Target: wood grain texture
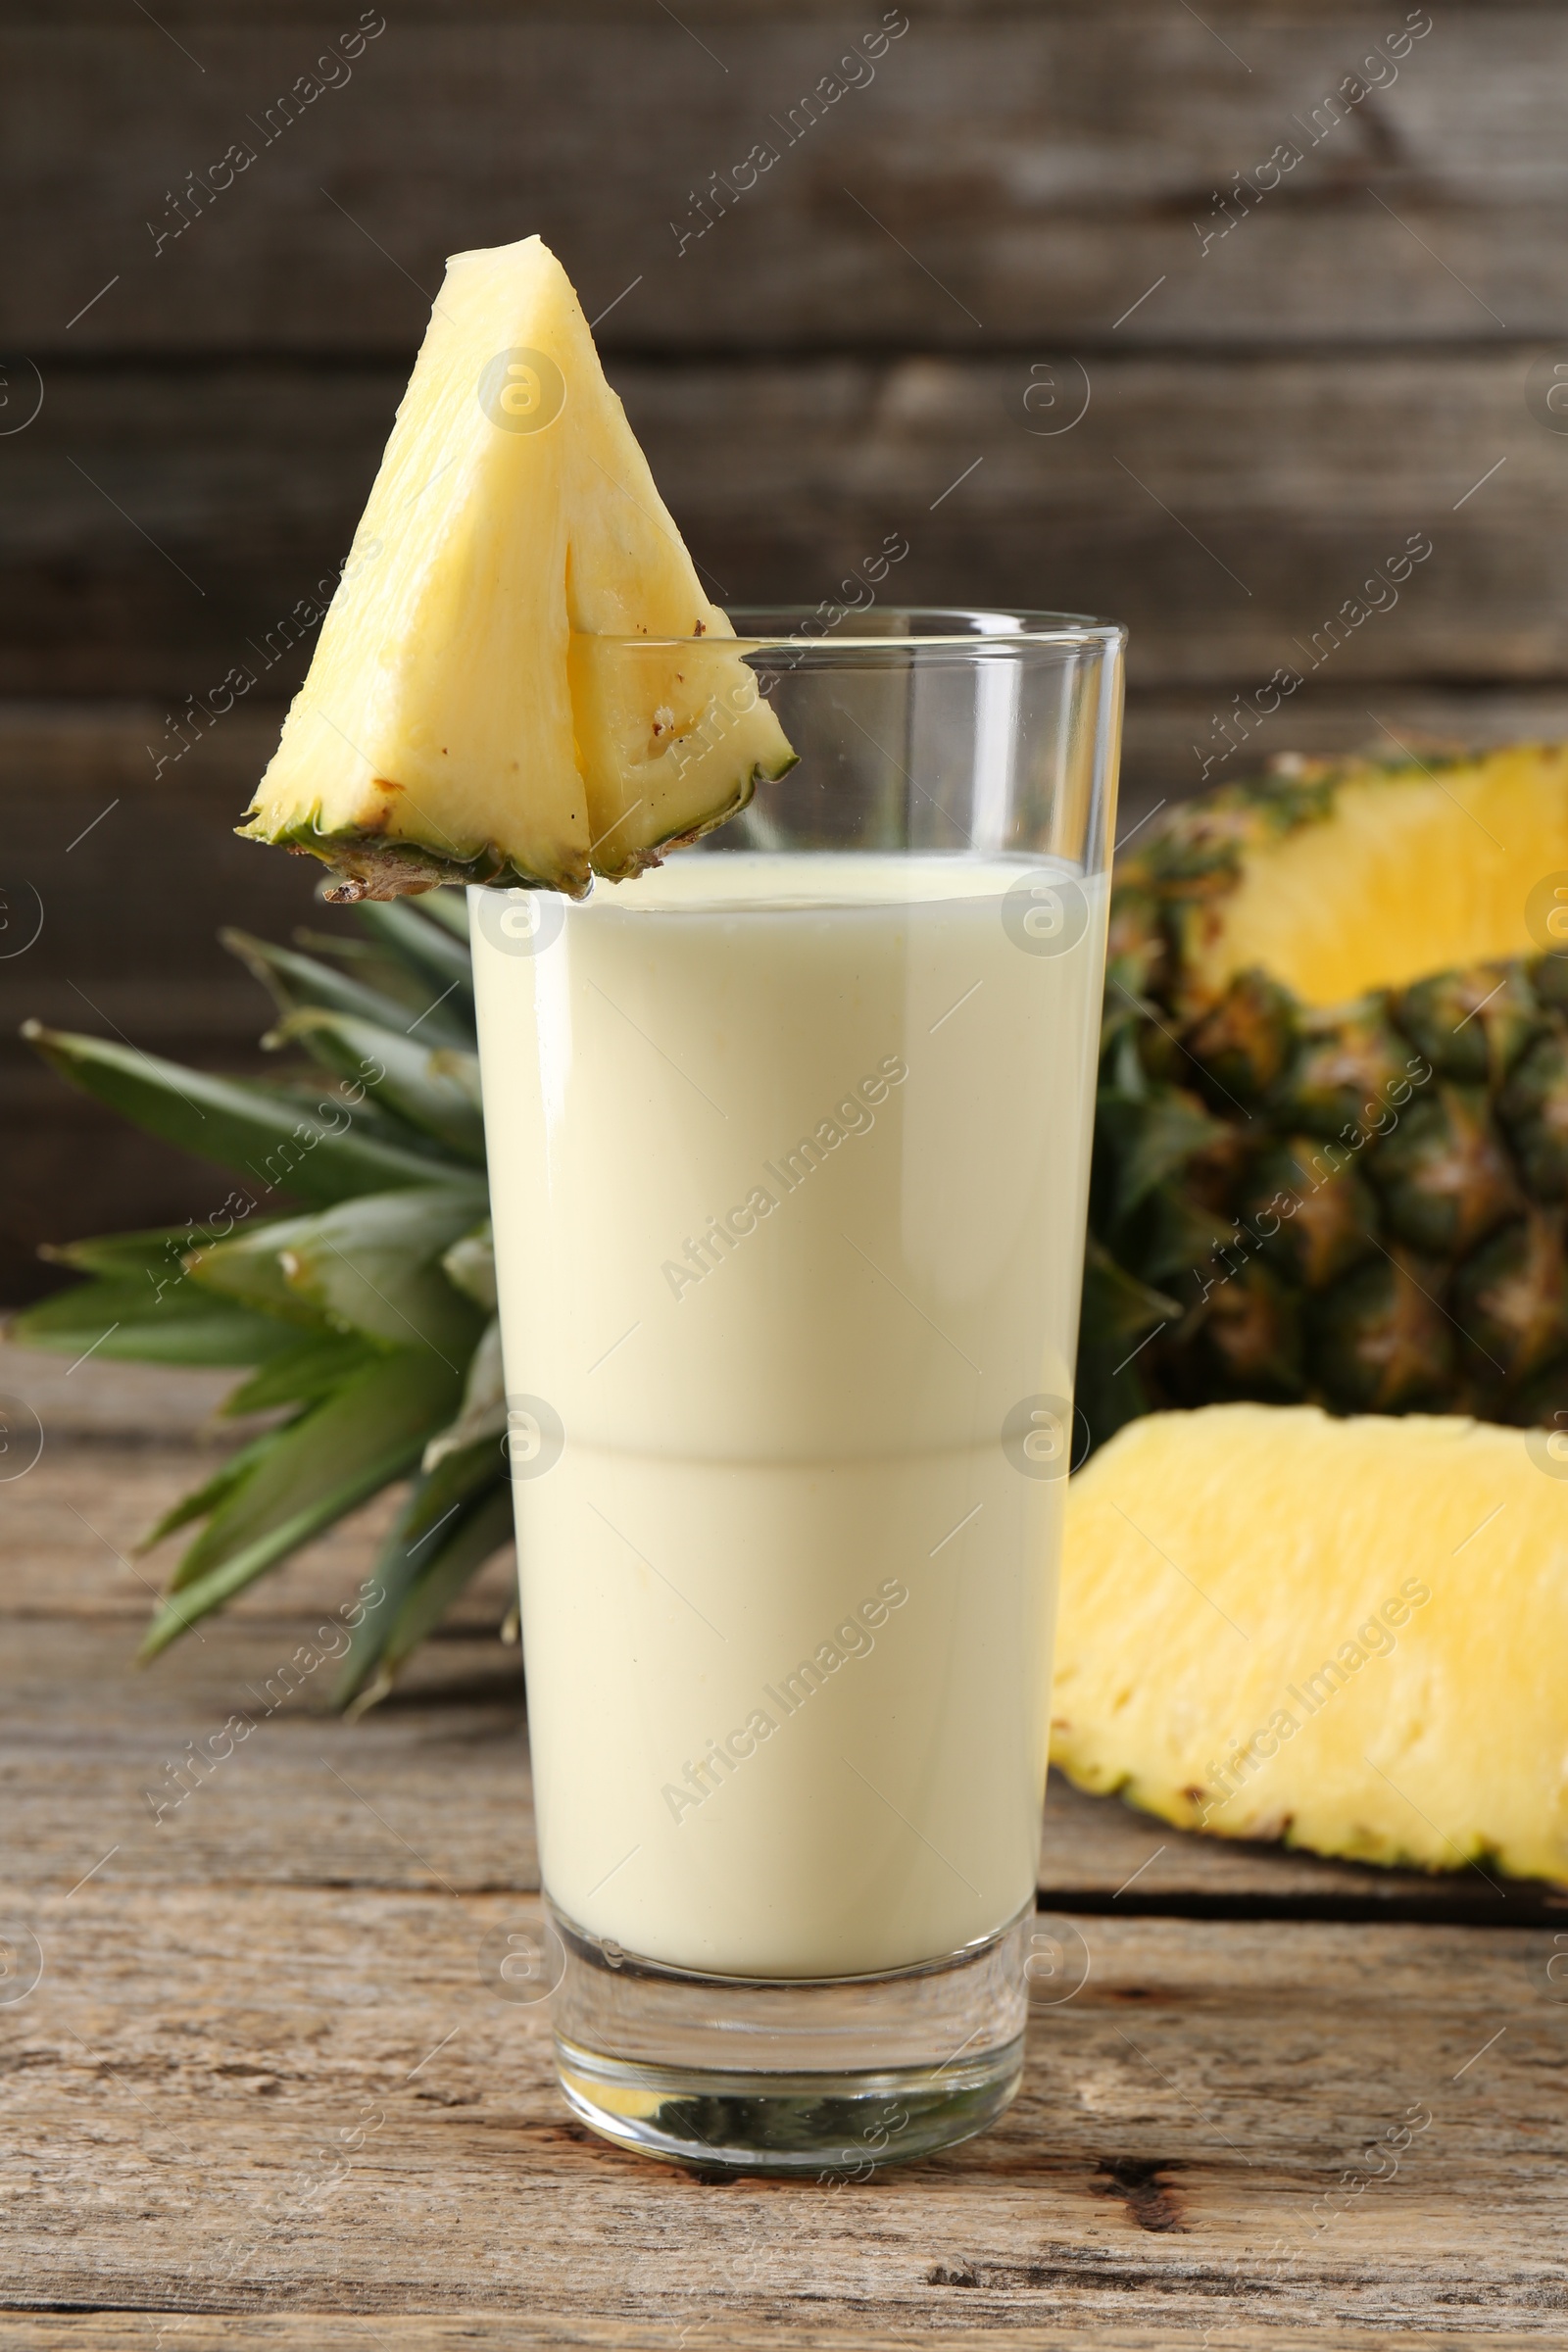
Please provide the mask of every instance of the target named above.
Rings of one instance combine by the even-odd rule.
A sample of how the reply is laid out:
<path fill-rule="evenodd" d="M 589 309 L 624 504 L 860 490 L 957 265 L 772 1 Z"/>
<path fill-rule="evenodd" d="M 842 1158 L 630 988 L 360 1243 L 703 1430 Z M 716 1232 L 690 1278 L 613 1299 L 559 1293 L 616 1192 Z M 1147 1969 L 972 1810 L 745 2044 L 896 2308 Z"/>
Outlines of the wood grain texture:
<path fill-rule="evenodd" d="M 400 1694 L 352 1728 L 327 1715 L 328 1664 L 313 1671 L 308 1660 L 333 1647 L 331 1610 L 306 1617 L 219 1620 L 181 1644 L 176 1664 L 135 1669 L 133 1629 L 110 1624 L 10 1620 L 5 1631 L 12 1663 L 0 1769 L 17 1820 L 10 1838 L 9 1883 L 64 1891 L 110 1855 L 116 1884 L 192 1886 L 215 1881 L 323 1886 L 537 1890 L 538 1867 L 532 1829 L 518 1652 L 489 1639 L 449 1633 L 423 1653 Z"/>
<path fill-rule="evenodd" d="M 270 1016 L 270 1000 L 218 942 L 224 923 L 285 940 L 302 921 L 319 929 L 346 928 L 343 917 L 315 904 L 307 860 L 259 854 L 231 830 L 270 750 L 281 714 L 274 707 L 259 724 L 243 709 L 157 780 L 145 746 L 163 744 L 165 712 L 159 708 L 0 702 L 0 912 L 11 941 L 41 928 L 23 952 L 0 956 L 0 1304 L 18 1304 L 52 1282 L 32 1254 L 40 1243 L 211 1215 L 227 1195 L 229 1176 L 139 1134 L 44 1068 L 17 1035 L 24 1019 L 122 1038 L 141 1050 L 207 1066 L 260 1069 L 259 1038 Z"/>
<path fill-rule="evenodd" d="M 1036 2011 L 1023 2095 L 995 2131 L 962 2149 L 855 2187 L 703 2182 L 599 2146 L 564 2114 L 551 2082 L 548 2008 L 503 2005 L 483 1983 L 475 1948 L 487 1931 L 534 1921 L 528 1898 L 350 1889 L 133 1887 L 104 1874 L 63 1903 L 33 1913 L 45 1972 L 34 1993 L 0 2016 L 14 2168 L 8 2301 L 180 2310 L 528 2312 L 640 2328 L 688 2324 L 692 2339 L 724 2342 L 731 2323 L 918 2333 L 1070 2323 L 1200 2331 L 1206 2323 L 1451 2327 L 1557 2338 L 1568 2287 L 1552 2233 L 1565 2134 L 1565 2018 L 1544 1976 L 1549 1936 L 1432 1929 L 1083 1921 L 1092 1973 L 1075 2000 Z M 1415 2131 L 1396 2159 L 1386 2134 Z"/>
<path fill-rule="evenodd" d="M 9 273 L 3 331 L 19 351 L 406 350 L 448 252 L 541 229 L 560 252 L 612 347 L 698 350 L 1074 341 L 1425 340 L 1568 331 L 1558 251 L 1566 194 L 1553 92 L 1568 67 L 1568 27 L 1549 6 L 1448 6 L 1386 86 L 1314 134 L 1314 112 L 1405 19 L 1402 6 L 1220 5 L 1204 19 L 1147 0 L 1102 6 L 915 5 L 874 65 L 862 47 L 886 14 L 880 5 L 694 5 L 675 17 L 634 4 L 410 6 L 286 128 L 267 112 L 359 13 L 318 4 L 255 11 L 238 24 L 172 0 L 167 35 L 109 5 L 77 4 L 10 24 L 0 76 L 27 97 L 1 151 L 8 211 L 25 205 L 30 227 Z M 1224 225 L 1212 198 L 1290 141 L 1302 159 L 1224 242 L 1203 251 L 1195 223 Z M 256 156 L 225 190 L 211 191 L 212 168 L 238 141 Z M 737 195 L 737 169 L 760 143 L 778 158 Z M 1120 326 L 1112 325 L 1162 275 L 1167 284 Z M 862 84 L 823 102 L 824 76 Z"/>
<path fill-rule="evenodd" d="M 1112 353 L 1054 365 L 1049 397 L 1027 359 L 926 355 L 613 361 L 611 371 L 668 503 L 721 603 L 828 599 L 892 530 L 909 543 L 883 595 L 897 601 L 989 602 L 1115 613 L 1133 631 L 1128 675 L 1136 688 L 1259 686 L 1283 663 L 1319 682 L 1532 683 L 1568 675 L 1567 435 L 1544 428 L 1527 405 L 1527 374 L 1547 347 L 1514 345 L 1431 359 L 1403 353 Z M 42 415 L 5 456 L 16 526 L 0 569 L 0 694 L 154 696 L 165 707 L 142 751 L 147 775 L 181 744 L 170 718 L 202 715 L 232 671 L 257 700 L 292 690 L 354 528 L 404 381 L 402 368 L 236 362 L 166 371 L 145 367 L 61 372 Z M 1311 638 L 1414 533 L 1432 542 L 1429 558 L 1330 654 Z M 243 701 L 219 725 L 231 742 L 251 715 Z"/>
<path fill-rule="evenodd" d="M 1568 23 L 1551 5 L 1447 0 L 1391 86 L 1315 139 L 1311 112 L 1405 12 L 1341 1 L 909 0 L 910 30 L 809 126 L 789 112 L 883 12 L 844 0 L 413 1 L 293 125 L 246 128 L 358 14 L 298 0 L 245 10 L 25 0 L 0 26 L 0 191 L 15 230 L 1 299 L 0 880 L 41 892 L 45 932 L 0 974 L 0 1296 L 17 1295 L 35 1240 L 211 1207 L 211 1174 L 127 1133 L 16 1055 L 8 1032 L 27 1012 L 214 1063 L 247 1063 L 266 1004 L 212 942 L 220 920 L 283 936 L 312 909 L 310 870 L 230 838 L 309 649 L 294 616 L 342 558 L 447 252 L 541 227 L 576 278 L 664 491 L 722 600 L 825 597 L 887 529 L 908 537 L 897 594 L 1111 610 L 1134 625 L 1124 824 L 1194 787 L 1219 718 L 1310 636 L 1409 531 L 1434 542 L 1396 608 L 1359 626 L 1223 776 L 1271 751 L 1568 733 L 1567 445 L 1528 405 L 1528 375 L 1568 338 L 1560 105 Z M 1536 2344 L 1565 2333 L 1560 2211 L 1568 2009 L 1550 1976 L 1568 1911 L 1538 1889 L 1414 1879 L 1195 1838 L 1054 1785 L 1042 1854 L 1042 1928 L 1090 1970 L 1070 2001 L 1038 2000 L 1024 2096 L 983 2141 L 855 2188 L 706 2183 L 609 2151 L 570 2122 L 551 2081 L 548 2009 L 501 2004 L 476 1965 L 483 1933 L 538 1915 L 518 1658 L 495 1639 L 508 1571 L 498 1562 L 391 1701 L 352 1731 L 325 1716 L 318 1631 L 368 1566 L 388 1503 L 359 1517 L 142 1675 L 127 1662 L 147 1597 L 132 1539 L 224 1441 L 205 1424 L 225 1383 L 0 1356 L 0 1387 L 33 1397 L 47 1438 L 37 1469 L 0 1487 L 0 1929 L 43 1976 L 0 1975 L 0 2348 L 629 2345 L 1201 2346 Z M 187 175 L 254 135 L 256 164 L 155 254 Z M 1223 239 L 1215 197 L 1286 138 L 1303 161 Z M 779 160 L 739 203 L 716 190 L 760 137 Z M 256 684 L 211 727 L 213 689 L 241 662 Z M 239 1708 L 249 1729 L 220 1762 L 190 1763 Z M 1395 2172 L 1363 2151 L 1427 2114 Z"/>
<path fill-rule="evenodd" d="M 702 2339 L 696 2323 L 618 2322 L 533 2311 L 440 2313 L 378 2312 L 373 2320 L 334 2311 L 328 2323 L 318 2312 L 202 2314 L 183 2308 L 177 2313 L 149 2309 L 74 2313 L 0 2314 L 2 2352 L 118 2352 L 121 2346 L 178 2347 L 178 2352 L 317 2352 L 328 2325 L 331 2342 L 349 2351 L 462 2352 L 469 2346 L 583 2347 L 585 2352 L 679 2352 Z M 1300 2327 L 1216 2325 L 1199 2312 L 1154 2327 L 1064 2319 L 991 2328 L 942 2329 L 945 2352 L 993 2352 L 1002 2345 L 1037 2352 L 1164 2352 L 1190 2341 L 1203 2352 L 1270 2352 L 1304 2341 Z M 867 2325 L 863 2318 L 848 2328 L 792 2317 L 785 2328 L 724 2313 L 722 2343 L 740 2352 L 900 2352 L 926 2330 Z M 1455 2338 L 1450 2328 L 1344 2327 L 1313 2321 L 1309 2336 L 1316 2352 L 1451 2352 Z M 1490 2352 L 1521 2352 L 1540 2343 L 1540 2335 L 1488 2328 L 1485 2338 Z M 717 2344 L 718 2322 L 708 2341 Z"/>
<path fill-rule="evenodd" d="M 1257 1909 L 1369 1874 L 1166 1834 L 1101 1799 L 1052 1800 L 1040 1925 L 1065 1965 L 1037 1984 L 1025 2090 L 999 2128 L 976 2143 L 860 2185 L 710 2183 L 610 2151 L 568 2118 L 551 2078 L 549 2006 L 499 2001 L 477 1956 L 485 1934 L 539 1919 L 515 1654 L 463 1630 L 428 1646 L 400 1695 L 352 1730 L 323 1720 L 312 1676 L 274 1704 L 276 1670 L 315 1635 L 328 1562 L 293 1573 L 292 1618 L 234 1612 L 138 1677 L 128 1672 L 115 1559 L 68 1506 L 89 1496 L 108 1525 L 193 1451 L 220 1381 L 8 1354 L 0 1378 L 34 1399 L 53 1436 L 36 1467 L 0 1493 L 8 1585 L 0 1592 L 0 1786 L 8 1885 L 0 1905 L 0 2084 L 9 2193 L 0 2212 L 0 2346 L 357 2344 L 444 2352 L 463 2343 L 889 2346 L 920 2337 L 1142 2349 L 1189 2339 L 1245 2351 L 1292 2341 L 1433 2348 L 1455 2327 L 1504 2347 L 1560 2337 L 1568 2278 L 1552 2230 L 1567 2130 L 1568 2008 L 1550 1973 L 1564 1933 L 1548 1913 L 1525 1928 L 1173 1916 L 1206 1888 Z M 236 1708 L 252 1728 L 175 1805 L 170 1771 Z M 1118 1916 L 1116 1886 L 1143 1859 L 1142 1895 L 1160 1916 Z M 332 1565 L 348 1577 L 364 1556 L 344 1541 Z"/>

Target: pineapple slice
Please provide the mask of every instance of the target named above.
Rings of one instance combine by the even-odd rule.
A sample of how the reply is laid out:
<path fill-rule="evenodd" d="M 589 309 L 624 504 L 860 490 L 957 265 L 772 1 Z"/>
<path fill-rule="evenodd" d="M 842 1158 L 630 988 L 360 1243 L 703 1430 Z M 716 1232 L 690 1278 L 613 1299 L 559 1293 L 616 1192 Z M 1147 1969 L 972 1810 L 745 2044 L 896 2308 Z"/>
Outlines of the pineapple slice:
<path fill-rule="evenodd" d="M 333 899 L 383 898 L 454 881 L 540 884 L 582 896 L 593 872 L 630 876 L 744 807 L 758 777 L 783 774 L 795 757 L 732 642 L 729 619 L 709 601 L 599 361 L 581 309 L 560 263 L 538 238 L 453 258 L 311 667 L 241 832 L 320 858 L 338 876 Z M 686 653 L 579 642 L 633 636 L 695 641 Z"/>
<path fill-rule="evenodd" d="M 1273 1838 L 1361 1860 L 1451 1871 L 1476 1858 L 1513 1874 L 1568 1879 L 1568 1455 L 1561 1435 L 1514 1431 L 1452 1417 L 1330 1419 L 1314 1406 L 1282 1408 L 1241 1403 L 1148 1416 L 1124 1428 L 1069 1485 L 1052 1756 L 1084 1788 L 1112 1792 L 1173 1824 L 1237 1838 Z"/>

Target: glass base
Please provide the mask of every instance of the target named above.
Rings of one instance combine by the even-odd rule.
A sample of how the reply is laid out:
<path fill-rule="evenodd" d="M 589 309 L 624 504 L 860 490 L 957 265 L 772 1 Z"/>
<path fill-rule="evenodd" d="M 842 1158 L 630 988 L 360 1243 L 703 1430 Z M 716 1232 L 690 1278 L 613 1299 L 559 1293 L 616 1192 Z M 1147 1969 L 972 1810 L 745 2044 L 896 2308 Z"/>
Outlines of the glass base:
<path fill-rule="evenodd" d="M 1015 2096 L 1021 2076 L 1027 1993 L 1024 1973 L 1031 1906 L 998 1933 L 951 1956 L 886 1974 L 826 1980 L 717 1978 L 622 1953 L 553 1913 L 566 1955 L 555 2001 L 557 2069 L 567 2102 L 590 2129 L 620 2146 L 700 2170 L 799 2175 L 855 2174 L 931 2154 L 987 2129 Z"/>

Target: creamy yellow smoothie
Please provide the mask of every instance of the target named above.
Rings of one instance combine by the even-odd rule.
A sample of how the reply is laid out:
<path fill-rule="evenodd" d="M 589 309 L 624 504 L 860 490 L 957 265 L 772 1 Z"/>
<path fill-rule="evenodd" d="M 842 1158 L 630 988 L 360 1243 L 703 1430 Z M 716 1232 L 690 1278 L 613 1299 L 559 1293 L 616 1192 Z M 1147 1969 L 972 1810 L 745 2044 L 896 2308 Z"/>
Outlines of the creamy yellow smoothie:
<path fill-rule="evenodd" d="M 711 1973 L 797 1977 L 877 1972 L 951 1953 L 999 1928 L 1032 1898 L 1046 1761 L 1055 1571 L 1066 1463 L 1103 938 L 1103 889 L 1045 860 L 917 854 L 691 853 L 578 905 L 541 894 L 472 893 L 474 964 L 512 1441 L 533 1766 L 544 1885 L 567 1918 L 626 1951 Z"/>

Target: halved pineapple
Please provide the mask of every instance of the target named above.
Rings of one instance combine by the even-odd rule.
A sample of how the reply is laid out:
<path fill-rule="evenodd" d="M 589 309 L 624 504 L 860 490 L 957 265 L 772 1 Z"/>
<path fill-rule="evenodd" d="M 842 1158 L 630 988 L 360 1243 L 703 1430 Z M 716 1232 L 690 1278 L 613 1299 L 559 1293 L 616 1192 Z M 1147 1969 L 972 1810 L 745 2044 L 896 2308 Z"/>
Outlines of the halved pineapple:
<path fill-rule="evenodd" d="M 1165 810 L 1116 861 L 1091 1219 L 1095 1241 L 1080 1342 L 1078 1396 L 1099 1443 L 1140 1411 L 1235 1399 L 1320 1402 L 1335 1410 L 1472 1413 L 1493 1421 L 1546 1424 L 1568 1408 L 1568 745 L 1518 745 L 1486 754 L 1387 764 L 1284 759 L 1263 776 Z"/>
<path fill-rule="evenodd" d="M 729 619 L 709 601 L 600 363 L 579 304 L 559 262 L 538 238 L 453 258 L 311 667 L 241 832 L 321 858 L 339 876 L 332 898 L 389 897 L 456 880 L 543 884 L 581 896 L 594 872 L 629 876 L 744 807 L 758 777 L 783 773 L 795 757 L 742 659 L 714 642 L 734 639 Z M 571 657 L 574 640 L 640 637 L 693 641 L 689 679 L 678 657 L 624 656 L 609 641 Z"/>
<path fill-rule="evenodd" d="M 1318 1409 L 1236 1403 L 1148 1416 L 1124 1428 L 1069 1484 L 1052 1757 L 1083 1788 L 1112 1792 L 1173 1824 L 1239 1838 L 1281 1838 L 1325 1853 L 1444 1871 L 1480 1859 L 1514 1874 L 1568 1879 L 1568 1446 L 1558 1433 L 1513 1431 L 1454 1417 L 1331 1419 Z"/>

